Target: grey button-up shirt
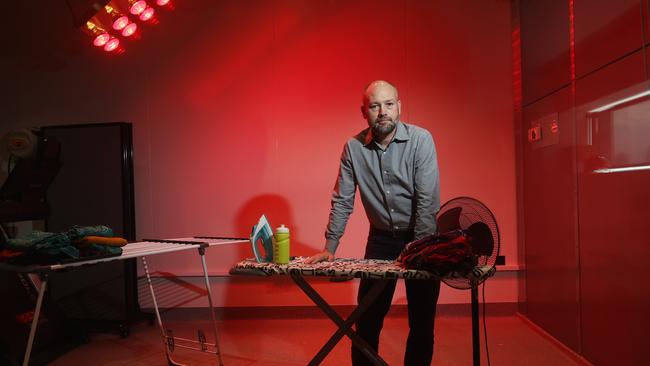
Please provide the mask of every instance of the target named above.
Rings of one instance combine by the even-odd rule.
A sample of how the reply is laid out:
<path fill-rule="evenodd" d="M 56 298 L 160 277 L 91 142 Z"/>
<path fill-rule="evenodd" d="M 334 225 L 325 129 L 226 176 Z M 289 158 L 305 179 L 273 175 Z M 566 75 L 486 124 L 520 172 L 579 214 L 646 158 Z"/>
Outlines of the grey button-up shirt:
<path fill-rule="evenodd" d="M 426 130 L 414 125 L 398 122 L 394 138 L 385 149 L 373 140 L 369 127 L 347 141 L 342 152 L 338 177 L 332 196 L 329 222 L 325 233 L 327 250 L 334 253 L 344 232 L 349 216 L 353 210 L 356 189 L 358 186 L 363 205 L 371 226 L 376 229 L 388 231 L 414 229 L 415 239 L 434 233 L 436 229 L 436 214 L 440 208 L 439 179 L 436 150 L 431 134 Z"/>

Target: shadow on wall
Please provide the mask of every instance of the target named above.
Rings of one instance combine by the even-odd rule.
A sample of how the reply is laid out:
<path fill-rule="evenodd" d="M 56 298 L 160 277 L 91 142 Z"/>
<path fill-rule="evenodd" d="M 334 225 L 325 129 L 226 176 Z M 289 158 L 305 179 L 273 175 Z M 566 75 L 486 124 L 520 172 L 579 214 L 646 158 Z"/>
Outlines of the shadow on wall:
<path fill-rule="evenodd" d="M 179 277 L 174 273 L 162 271 L 156 271 L 151 274 L 152 285 L 155 289 L 158 304 L 161 308 L 160 310 L 161 314 L 166 313 L 172 310 L 181 308 L 201 298 L 206 298 L 207 292 L 202 282 L 194 283 L 189 281 L 185 278 Z M 140 307 L 150 312 L 154 307 L 146 277 L 140 277 L 138 280 L 138 295 Z"/>
<path fill-rule="evenodd" d="M 273 194 L 264 194 L 253 197 L 242 206 L 237 213 L 235 219 L 235 224 L 237 236 L 248 237 L 250 236 L 253 225 L 257 223 L 262 213 L 266 216 L 274 232 L 282 224 L 286 226 L 290 229 L 290 256 L 305 255 L 313 254 L 313 249 L 300 240 L 300 231 L 295 221 L 289 201 L 285 197 Z M 252 257 L 253 253 L 249 246 L 240 246 L 237 250 L 240 258 L 245 258 Z"/>

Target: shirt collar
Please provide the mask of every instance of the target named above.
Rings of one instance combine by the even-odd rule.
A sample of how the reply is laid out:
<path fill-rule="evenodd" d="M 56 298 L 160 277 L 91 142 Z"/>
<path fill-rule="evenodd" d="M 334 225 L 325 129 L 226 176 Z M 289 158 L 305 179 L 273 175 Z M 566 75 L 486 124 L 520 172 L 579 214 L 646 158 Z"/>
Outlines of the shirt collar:
<path fill-rule="evenodd" d="M 406 127 L 402 122 L 398 120 L 396 124 L 396 132 L 393 138 L 393 141 L 406 141 L 410 139 L 409 133 Z M 371 128 L 368 128 L 366 134 L 364 141 L 364 146 L 367 146 L 374 141 L 372 137 L 372 133 Z"/>

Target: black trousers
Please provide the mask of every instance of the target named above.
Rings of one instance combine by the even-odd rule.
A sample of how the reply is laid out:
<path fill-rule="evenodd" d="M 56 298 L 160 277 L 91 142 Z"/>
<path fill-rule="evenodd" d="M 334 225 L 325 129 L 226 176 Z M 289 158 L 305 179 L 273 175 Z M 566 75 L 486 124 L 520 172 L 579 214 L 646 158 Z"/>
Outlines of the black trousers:
<path fill-rule="evenodd" d="M 434 334 L 434 325 L 436 310 L 440 287 L 440 281 L 418 280 L 405 280 L 408 308 L 409 332 L 404 359 L 404 366 L 430 366 L 433 354 Z M 379 338 L 385 316 L 390 308 L 396 285 L 396 280 L 383 280 L 389 281 L 385 288 L 375 301 L 358 320 L 355 325 L 356 331 L 374 350 L 378 352 Z M 370 229 L 365 255 L 365 259 L 396 259 L 406 244 L 413 240 L 413 232 L 386 232 Z M 352 362 L 353 366 L 373 365 L 353 344 L 352 351 Z M 370 289 L 376 280 L 361 279 L 358 295 L 359 302 Z"/>

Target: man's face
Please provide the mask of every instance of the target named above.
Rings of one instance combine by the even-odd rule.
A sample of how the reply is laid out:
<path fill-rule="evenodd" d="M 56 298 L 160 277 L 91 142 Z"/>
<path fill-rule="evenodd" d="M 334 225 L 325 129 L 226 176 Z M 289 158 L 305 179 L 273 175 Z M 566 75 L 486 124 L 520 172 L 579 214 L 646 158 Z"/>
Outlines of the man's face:
<path fill-rule="evenodd" d="M 396 123 L 399 119 L 401 108 L 401 103 L 398 98 L 397 91 L 391 86 L 384 83 L 372 85 L 367 90 L 362 108 L 362 112 L 364 117 L 367 121 L 372 130 L 374 136 L 385 136 L 391 133 L 396 128 Z"/>

